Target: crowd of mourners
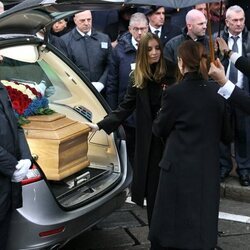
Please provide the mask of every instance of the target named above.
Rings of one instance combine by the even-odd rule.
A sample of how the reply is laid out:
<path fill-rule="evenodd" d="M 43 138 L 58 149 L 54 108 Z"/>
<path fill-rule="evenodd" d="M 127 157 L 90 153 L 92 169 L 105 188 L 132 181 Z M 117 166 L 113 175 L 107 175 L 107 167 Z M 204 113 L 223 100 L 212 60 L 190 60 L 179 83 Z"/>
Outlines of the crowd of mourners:
<path fill-rule="evenodd" d="M 131 186 L 132 200 L 142 207 L 146 198 L 149 229 L 149 238 L 152 250 L 172 249 L 209 250 L 217 248 L 219 200 L 220 196 L 220 184 L 235 171 L 238 175 L 240 186 L 250 186 L 250 104 L 249 90 L 250 78 L 250 35 L 249 2 L 228 0 L 200 4 L 182 9 L 173 9 L 162 6 L 123 6 L 120 10 L 98 11 L 85 10 L 55 23 L 49 32 L 49 41 L 71 60 L 85 75 L 106 100 L 110 108 L 110 113 L 102 120 L 95 123 L 87 123 L 93 131 L 103 130 L 109 134 L 122 125 L 125 131 L 129 161 L 133 169 L 133 178 Z M 14 133 L 25 142 L 17 148 L 13 136 L 13 156 L 17 151 L 23 155 L 22 160 L 13 162 L 22 169 L 30 167 L 30 154 L 22 132 L 18 130 Z M 5 117 L 4 112 L 10 113 L 5 107 L 3 99 L 8 97 L 3 90 L 0 105 L 0 115 Z M 17 186 L 22 174 L 16 170 L 12 178 Z M 9 212 L 5 218 L 1 218 L 1 224 L 8 223 Z M 8 123 L 4 117 L 0 124 Z M 12 138 L 7 132 L 6 140 Z M 213 49 L 211 53 L 211 38 L 213 42 Z"/>
<path fill-rule="evenodd" d="M 239 177 L 239 183 L 243 186 L 250 186 L 250 123 L 249 108 L 245 109 L 249 93 L 249 70 L 239 66 L 240 60 L 248 60 L 250 50 L 249 15 L 248 2 L 243 0 L 240 7 L 236 1 L 219 1 L 208 4 L 204 3 L 180 10 L 168 9 L 163 6 L 137 7 L 125 6 L 118 11 L 97 13 L 89 10 L 76 14 L 72 19 L 62 20 L 53 26 L 51 34 L 60 38 L 63 42 L 59 47 L 84 73 L 103 96 L 112 110 L 109 115 L 97 123 L 87 123 L 95 131 L 103 129 L 108 135 L 122 125 L 126 134 L 128 157 L 133 169 L 133 178 L 131 188 L 132 201 L 141 206 L 146 198 L 149 229 L 149 238 L 152 250 L 171 249 L 216 249 L 217 244 L 220 185 L 235 170 Z M 239 91 L 247 100 L 242 106 L 234 96 Z M 211 56 L 211 38 L 213 42 L 213 51 Z"/>

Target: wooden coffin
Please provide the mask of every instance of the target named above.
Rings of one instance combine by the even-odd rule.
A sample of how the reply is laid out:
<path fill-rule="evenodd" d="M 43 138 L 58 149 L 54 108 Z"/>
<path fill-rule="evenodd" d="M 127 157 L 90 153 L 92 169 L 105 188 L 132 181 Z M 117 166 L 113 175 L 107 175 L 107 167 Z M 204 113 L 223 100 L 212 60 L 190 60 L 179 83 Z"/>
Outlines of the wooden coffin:
<path fill-rule="evenodd" d="M 38 156 L 37 162 L 40 166 L 49 180 L 60 180 L 68 176 L 73 174 L 86 167 L 90 164 L 87 156 L 88 148 L 87 137 L 90 129 L 87 125 L 74 121 L 59 113 L 55 113 L 51 115 L 41 115 L 29 117 L 30 123 L 24 125 L 23 128 L 32 153 L 33 154 Z"/>

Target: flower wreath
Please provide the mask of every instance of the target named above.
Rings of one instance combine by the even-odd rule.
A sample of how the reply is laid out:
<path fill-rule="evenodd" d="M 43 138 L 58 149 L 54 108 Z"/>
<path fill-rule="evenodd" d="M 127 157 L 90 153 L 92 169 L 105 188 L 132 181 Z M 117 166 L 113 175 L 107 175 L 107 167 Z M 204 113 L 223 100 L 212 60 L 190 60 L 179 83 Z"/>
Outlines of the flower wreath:
<path fill-rule="evenodd" d="M 54 111 L 49 108 L 49 103 L 47 98 L 42 95 L 42 90 L 41 92 L 36 88 L 29 84 L 21 83 L 20 83 L 13 81 L 1 80 L 1 82 L 6 88 L 16 116 L 18 120 L 18 124 L 21 125 L 26 124 L 30 122 L 27 118 L 28 116 L 39 115 L 48 115 L 54 113 Z"/>

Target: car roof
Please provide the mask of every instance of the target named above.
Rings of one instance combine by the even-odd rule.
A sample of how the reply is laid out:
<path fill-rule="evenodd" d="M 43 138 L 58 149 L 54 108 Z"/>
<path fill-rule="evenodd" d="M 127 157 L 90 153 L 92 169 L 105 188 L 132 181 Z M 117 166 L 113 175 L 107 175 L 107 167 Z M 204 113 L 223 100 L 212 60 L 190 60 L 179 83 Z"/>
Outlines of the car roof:
<path fill-rule="evenodd" d="M 39 31 L 51 25 L 58 20 L 62 19 L 77 12 L 89 9 L 92 10 L 104 10 L 119 9 L 123 5 L 124 1 L 120 0 L 31 0 L 22 1 L 22 2 L 7 10 L 0 14 L 0 34 L 21 34 L 34 35 Z"/>

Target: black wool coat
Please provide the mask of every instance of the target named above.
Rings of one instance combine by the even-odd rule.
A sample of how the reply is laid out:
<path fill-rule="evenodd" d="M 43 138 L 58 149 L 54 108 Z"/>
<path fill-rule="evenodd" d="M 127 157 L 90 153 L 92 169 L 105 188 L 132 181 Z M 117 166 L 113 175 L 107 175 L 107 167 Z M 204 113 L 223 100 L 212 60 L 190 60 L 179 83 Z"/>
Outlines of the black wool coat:
<path fill-rule="evenodd" d="M 149 235 L 149 239 L 165 247 L 171 247 L 187 249 L 211 249 L 216 246 L 217 240 L 217 230 L 220 188 L 219 151 L 219 143 L 221 138 L 225 143 L 231 140 L 231 130 L 225 100 L 217 94 L 217 87 L 215 83 L 202 80 L 198 74 L 194 73 L 188 73 L 181 82 L 167 89 L 163 99 L 163 104 L 160 112 L 153 125 L 153 133 L 157 136 L 167 138 L 166 145 L 160 165 L 161 170 L 158 188 Z"/>
<path fill-rule="evenodd" d="M 123 100 L 115 111 L 111 112 L 110 114 L 97 124 L 99 128 L 105 130 L 108 134 L 116 130 L 128 116 L 132 114 L 135 109 L 136 137 L 135 154 L 135 158 L 133 172 L 133 177 L 131 190 L 132 200 L 139 205 L 143 206 L 144 199 L 147 187 L 147 182 L 149 166 L 149 161 L 152 166 L 150 166 L 153 171 L 152 176 L 156 176 L 156 181 L 158 185 L 158 178 L 157 178 L 159 171 L 158 164 L 160 159 L 155 160 L 150 158 L 152 134 L 153 115 L 151 111 L 149 96 L 149 90 L 148 85 L 142 89 L 137 88 L 132 86 L 132 83 L 130 79 L 127 90 Z M 159 145 L 160 149 L 154 148 L 154 150 L 163 151 L 163 145 Z M 162 91 L 162 87 L 159 83 L 159 87 Z M 159 103 L 160 105 L 161 100 L 160 98 Z M 152 201 L 154 203 L 154 196 Z"/>
<path fill-rule="evenodd" d="M 14 114 L 10 101 L 9 101 L 7 92 L 4 86 L 0 82 L 0 149 L 0 222 L 4 218 L 7 212 L 12 208 L 16 208 L 22 206 L 22 201 L 21 184 L 11 182 L 12 175 L 16 169 L 15 167 L 20 159 L 32 159 L 31 154 L 24 134 L 23 129 L 17 126 L 17 120 Z"/>

